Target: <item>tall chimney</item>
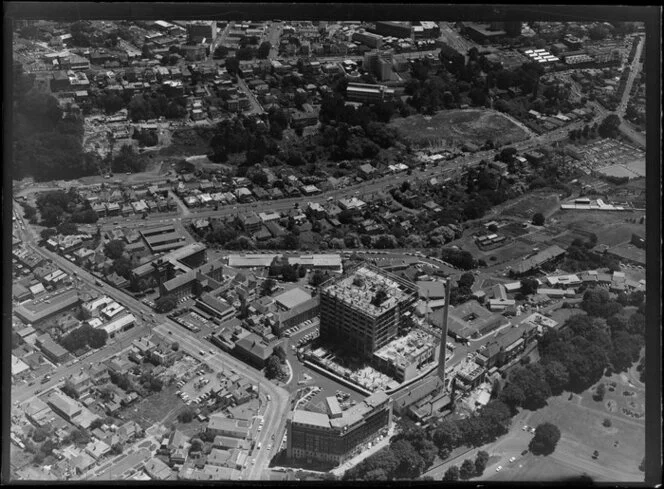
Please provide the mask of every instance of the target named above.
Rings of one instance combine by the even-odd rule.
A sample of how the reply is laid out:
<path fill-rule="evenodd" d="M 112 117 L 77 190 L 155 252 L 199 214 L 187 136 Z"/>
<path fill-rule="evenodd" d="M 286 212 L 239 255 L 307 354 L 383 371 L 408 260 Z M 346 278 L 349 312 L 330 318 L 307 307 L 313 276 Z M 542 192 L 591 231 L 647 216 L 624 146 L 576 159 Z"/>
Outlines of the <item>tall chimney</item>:
<path fill-rule="evenodd" d="M 446 342 L 448 327 L 448 317 L 450 300 L 451 292 L 450 294 L 451 286 L 451 281 L 448 277 L 445 288 L 445 303 L 443 311 L 443 317 L 441 335 L 438 370 L 438 375 L 443 386 L 445 382 L 445 372 L 446 350 Z"/>

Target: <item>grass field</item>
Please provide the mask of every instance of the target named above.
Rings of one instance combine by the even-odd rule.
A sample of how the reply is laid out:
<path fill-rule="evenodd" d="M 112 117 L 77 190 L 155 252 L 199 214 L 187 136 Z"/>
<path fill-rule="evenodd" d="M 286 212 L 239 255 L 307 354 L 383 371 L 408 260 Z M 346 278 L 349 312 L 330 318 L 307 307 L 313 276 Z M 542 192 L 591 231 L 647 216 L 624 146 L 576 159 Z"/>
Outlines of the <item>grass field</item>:
<path fill-rule="evenodd" d="M 483 144 L 490 139 L 498 145 L 502 145 L 520 141 L 526 138 L 527 134 L 524 130 L 499 113 L 487 110 L 469 109 L 465 110 L 451 110 L 441 111 L 433 116 L 417 115 L 398 119 L 391 123 L 399 132 L 402 137 L 415 145 L 425 145 L 443 140 L 453 142 L 452 146 L 459 145 L 466 143 Z"/>
<path fill-rule="evenodd" d="M 514 216 L 527 220 L 531 220 L 533 215 L 538 212 L 543 214 L 547 218 L 554 214 L 560 207 L 559 199 L 557 194 L 546 194 L 532 193 L 522 198 L 518 199 L 515 203 L 508 206 L 504 209 L 503 214 L 509 216 Z"/>
<path fill-rule="evenodd" d="M 604 403 L 594 401 L 590 390 L 579 396 L 573 396 L 570 401 L 567 393 L 550 399 L 547 406 L 530 414 L 528 421 L 529 426 L 536 426 L 543 422 L 551 422 L 561 430 L 561 438 L 553 454 L 546 456 L 535 456 L 531 454 L 521 457 L 513 464 L 503 463 L 504 470 L 498 473 L 487 474 L 487 478 L 493 480 L 532 481 L 548 481 L 585 474 L 598 482 L 621 481 L 619 482 L 643 481 L 643 473 L 637 469 L 645 453 L 645 424 L 622 414 L 619 409 L 614 413 L 609 413 Z M 626 389 L 637 392 L 636 403 L 643 394 L 643 390 L 629 386 L 620 375 L 615 375 L 610 378 L 603 378 L 603 382 L 614 381 L 618 384 L 614 392 L 607 392 L 605 400 L 614 400 L 620 405 L 625 403 L 625 397 L 621 393 Z M 606 417 L 611 419 L 612 425 L 607 428 L 601 424 Z M 593 450 L 600 452 L 596 461 L 592 459 Z M 618 447 L 614 445 L 618 441 Z"/>

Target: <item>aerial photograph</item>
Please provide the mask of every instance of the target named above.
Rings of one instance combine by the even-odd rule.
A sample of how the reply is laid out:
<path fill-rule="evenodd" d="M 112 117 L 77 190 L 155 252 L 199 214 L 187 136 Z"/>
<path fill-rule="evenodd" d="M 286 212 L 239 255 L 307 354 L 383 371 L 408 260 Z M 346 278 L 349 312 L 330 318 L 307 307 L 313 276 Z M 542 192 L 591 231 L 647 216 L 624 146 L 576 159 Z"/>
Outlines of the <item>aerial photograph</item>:
<path fill-rule="evenodd" d="M 10 329 L 11 381 L 4 393 L 9 406 L 7 471 L 11 482 L 172 481 L 188 484 L 212 481 L 425 481 L 644 482 L 646 450 L 645 387 L 646 309 L 646 30 L 644 22 L 614 21 L 326 20 L 201 20 L 165 18 L 154 8 L 155 19 L 13 20 L 11 27 L 11 156 L 11 270 Z"/>

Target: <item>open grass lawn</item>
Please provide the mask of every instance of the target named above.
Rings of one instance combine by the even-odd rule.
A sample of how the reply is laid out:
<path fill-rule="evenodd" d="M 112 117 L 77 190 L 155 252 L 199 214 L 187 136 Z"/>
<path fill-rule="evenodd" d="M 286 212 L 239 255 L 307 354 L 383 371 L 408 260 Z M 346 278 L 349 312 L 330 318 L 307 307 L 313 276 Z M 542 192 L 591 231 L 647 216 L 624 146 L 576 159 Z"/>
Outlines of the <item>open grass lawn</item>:
<path fill-rule="evenodd" d="M 604 244 L 608 246 L 613 246 L 630 241 L 632 234 L 638 234 L 643 236 L 645 232 L 645 224 L 627 222 L 623 222 L 612 224 L 608 224 L 601 229 L 595 232 L 598 237 L 598 243 Z"/>
<path fill-rule="evenodd" d="M 528 233 L 529 229 L 525 228 L 519 223 L 509 223 L 499 228 L 499 233 L 503 234 L 510 237 L 516 237 L 521 236 Z"/>
<path fill-rule="evenodd" d="M 550 399 L 547 406 L 531 414 L 528 424 L 535 427 L 542 422 L 551 422 L 561 430 L 561 438 L 553 454 L 546 456 L 536 456 L 528 454 L 503 473 L 496 474 L 490 478 L 496 480 L 559 480 L 564 477 L 586 474 L 597 481 L 643 481 L 643 473 L 637 469 L 645 453 L 645 428 L 643 422 L 638 422 L 621 414 L 610 414 L 603 403 L 593 402 L 591 390 L 569 400 L 569 392 Z M 614 399 L 618 401 L 622 394 L 621 382 L 617 381 L 618 387 L 615 392 L 607 392 L 605 400 Z M 612 424 L 608 429 L 601 424 L 606 417 L 610 417 Z M 600 452 L 596 461 L 592 459 L 593 450 Z M 610 379 L 605 377 L 603 381 L 620 379 L 618 374 Z M 614 446 L 615 441 L 619 442 L 618 447 Z"/>
<path fill-rule="evenodd" d="M 562 211 L 556 214 L 555 218 L 559 224 L 570 230 L 578 229 L 583 232 L 595 233 L 598 237 L 598 243 L 611 246 L 629 241 L 632 233 L 639 233 L 643 234 L 645 231 L 645 224 L 640 224 L 627 221 L 641 216 L 637 213 L 623 212 L 579 211 Z"/>
<path fill-rule="evenodd" d="M 440 111 L 433 116 L 416 115 L 405 118 L 400 118 L 391 123 L 391 127 L 396 127 L 403 138 L 416 145 L 424 145 L 442 140 L 453 140 L 455 144 L 472 143 L 481 145 L 491 138 L 496 144 L 502 145 L 520 141 L 526 138 L 526 132 L 500 113 L 494 111 L 479 109 L 468 109 L 466 110 L 450 110 Z"/>

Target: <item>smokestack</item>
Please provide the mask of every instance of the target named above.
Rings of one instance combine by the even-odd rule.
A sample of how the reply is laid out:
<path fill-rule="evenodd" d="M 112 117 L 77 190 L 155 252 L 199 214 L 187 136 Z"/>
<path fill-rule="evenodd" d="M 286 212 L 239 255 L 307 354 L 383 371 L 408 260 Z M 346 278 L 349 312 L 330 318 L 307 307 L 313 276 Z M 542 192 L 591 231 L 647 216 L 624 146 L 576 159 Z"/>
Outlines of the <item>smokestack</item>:
<path fill-rule="evenodd" d="M 451 281 L 448 277 L 445 288 L 445 303 L 443 311 L 443 317 L 441 335 L 441 339 L 439 356 L 438 375 L 443 386 L 445 382 L 445 372 L 446 350 L 446 342 L 448 327 L 448 316 L 451 292 L 450 294 L 451 286 Z"/>

